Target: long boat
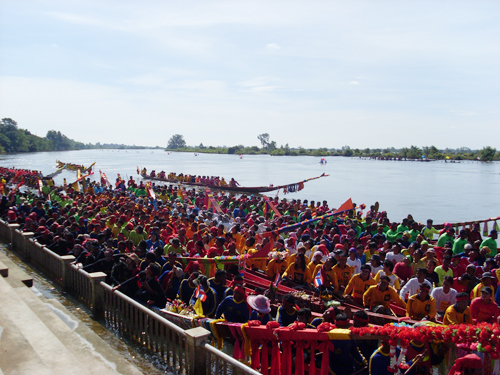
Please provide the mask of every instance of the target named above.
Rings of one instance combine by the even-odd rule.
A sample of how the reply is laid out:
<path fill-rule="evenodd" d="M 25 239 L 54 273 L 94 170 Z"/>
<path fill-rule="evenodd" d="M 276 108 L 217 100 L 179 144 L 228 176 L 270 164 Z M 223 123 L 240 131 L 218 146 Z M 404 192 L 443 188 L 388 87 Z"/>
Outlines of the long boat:
<path fill-rule="evenodd" d="M 141 174 L 142 178 L 148 180 L 160 181 L 170 183 L 179 183 L 186 186 L 203 187 L 207 187 L 211 189 L 239 193 L 246 193 L 255 194 L 268 192 L 283 189 L 285 194 L 299 191 L 304 188 L 304 183 L 313 180 L 329 176 L 328 174 L 323 173 L 322 175 L 290 184 L 273 186 L 275 185 L 254 187 L 234 186 L 227 185 L 223 186 L 207 183 L 185 182 L 184 181 L 180 182 L 175 179 L 161 178 L 156 176 L 152 177 L 145 174 Z"/>
<path fill-rule="evenodd" d="M 65 163 L 58 160 L 56 162 L 56 167 L 59 169 L 65 169 L 75 171 L 79 170 L 83 173 L 86 173 L 91 172 L 93 167 L 96 163 L 97 162 L 92 163 L 89 167 L 86 167 L 82 165 L 79 165 L 71 163 Z"/>

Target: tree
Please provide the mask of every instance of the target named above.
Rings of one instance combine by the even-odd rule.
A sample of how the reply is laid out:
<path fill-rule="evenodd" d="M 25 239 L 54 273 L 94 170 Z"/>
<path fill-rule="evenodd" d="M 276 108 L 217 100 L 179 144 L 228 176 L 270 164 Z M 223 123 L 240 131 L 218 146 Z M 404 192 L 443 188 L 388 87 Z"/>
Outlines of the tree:
<path fill-rule="evenodd" d="M 404 147 L 405 148 L 400 149 L 399 153 L 406 161 L 406 159 L 408 156 L 410 150 L 408 148 Z"/>
<path fill-rule="evenodd" d="M 50 141 L 52 142 L 52 147 L 54 151 L 64 151 L 69 150 L 72 148 L 72 144 L 71 140 L 61 133 L 60 131 L 51 130 L 47 132 L 46 138 Z"/>
<path fill-rule="evenodd" d="M 258 135 L 258 138 L 262 145 L 262 148 L 267 148 L 269 145 L 269 141 L 270 137 L 268 133 L 265 133 Z"/>
<path fill-rule="evenodd" d="M 489 146 L 482 148 L 480 155 L 481 155 L 481 160 L 484 161 L 492 161 L 494 158 L 496 153 L 496 149 Z"/>
<path fill-rule="evenodd" d="M 422 150 L 421 149 L 417 147 L 412 145 L 409 150 L 408 153 L 407 157 L 411 159 L 420 159 L 422 154 Z"/>
<path fill-rule="evenodd" d="M 168 142 L 167 149 L 175 149 L 182 148 L 186 147 L 186 143 L 183 136 L 179 134 L 175 134 L 170 138 Z"/>

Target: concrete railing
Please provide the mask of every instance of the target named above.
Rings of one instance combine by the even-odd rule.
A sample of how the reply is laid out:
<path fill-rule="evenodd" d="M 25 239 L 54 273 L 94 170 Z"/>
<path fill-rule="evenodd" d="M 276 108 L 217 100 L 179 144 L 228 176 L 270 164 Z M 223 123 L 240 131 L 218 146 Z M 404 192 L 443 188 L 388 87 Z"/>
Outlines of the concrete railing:
<path fill-rule="evenodd" d="M 146 307 L 118 291 L 114 291 L 111 287 L 103 282 L 101 285 L 104 290 L 104 312 L 107 323 L 121 333 L 127 335 L 151 352 L 157 353 L 165 363 L 179 373 L 184 373 L 190 375 L 206 375 L 211 373 L 220 374 L 241 374 L 256 375 L 261 374 L 206 343 L 210 335 L 209 331 L 201 327 L 184 330 Z"/>
<path fill-rule="evenodd" d="M 71 256 L 60 256 L 38 242 L 32 238 L 34 234 L 20 231 L 18 224 L 10 224 L 0 221 L 0 240 L 5 243 L 11 243 L 13 249 L 24 261 L 28 262 L 85 304 L 92 312 L 95 317 L 104 317 L 110 326 L 114 329 L 136 341 L 148 351 L 159 355 L 175 372 L 188 375 L 227 374 L 239 374 L 258 375 L 259 373 L 208 344 L 207 340 L 212 333 L 201 327 L 184 330 L 148 308 L 118 291 L 113 291 L 111 286 L 104 282 L 106 274 L 101 272 L 88 273 L 72 263 L 75 258 Z"/>
<path fill-rule="evenodd" d="M 74 264 L 68 264 L 66 267 L 66 273 L 64 283 L 65 289 L 67 290 L 73 295 L 85 303 L 86 306 L 90 308 L 95 317 L 101 317 L 103 313 L 103 290 L 100 283 L 106 279 L 106 274 L 102 272 L 98 272 L 88 273 L 78 267 Z M 68 262 L 69 258 L 65 261 Z"/>
<path fill-rule="evenodd" d="M 5 243 L 11 243 L 11 230 L 8 223 L 2 220 L 0 220 L 0 241 L 1 241 Z"/>

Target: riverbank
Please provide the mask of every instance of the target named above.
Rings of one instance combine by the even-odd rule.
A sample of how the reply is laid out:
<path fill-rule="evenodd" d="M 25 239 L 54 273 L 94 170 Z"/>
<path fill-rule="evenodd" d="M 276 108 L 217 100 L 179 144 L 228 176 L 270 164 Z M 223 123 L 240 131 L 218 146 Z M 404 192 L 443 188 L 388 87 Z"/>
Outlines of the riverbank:
<path fill-rule="evenodd" d="M 285 147 L 276 148 L 272 149 L 266 148 L 236 146 L 232 147 L 188 147 L 172 149 L 165 149 L 166 152 L 181 152 L 201 154 L 255 155 L 286 156 L 343 157 L 359 157 L 380 160 L 421 160 L 426 161 L 445 160 L 450 160 L 489 161 L 500 160 L 500 153 L 493 148 L 487 146 L 480 150 L 473 150 L 467 149 L 463 151 L 450 149 L 440 150 L 433 146 L 419 148 L 415 146 L 408 148 L 394 149 L 396 148 L 380 149 L 352 149 L 348 146 L 344 146 L 341 150 L 321 148 L 317 149 L 289 148 L 287 144 Z"/>

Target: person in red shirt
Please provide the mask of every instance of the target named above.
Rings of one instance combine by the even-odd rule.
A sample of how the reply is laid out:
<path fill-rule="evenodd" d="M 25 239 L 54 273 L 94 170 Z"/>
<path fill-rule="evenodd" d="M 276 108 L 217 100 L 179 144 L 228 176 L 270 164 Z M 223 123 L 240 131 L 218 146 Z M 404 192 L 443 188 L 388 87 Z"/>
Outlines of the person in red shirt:
<path fill-rule="evenodd" d="M 396 263 L 396 264 L 394 268 L 393 273 L 397 275 L 400 279 L 406 283 L 409 279 L 413 277 L 413 270 L 411 266 L 410 265 L 411 261 L 410 256 L 406 256 L 401 262 Z"/>
<path fill-rule="evenodd" d="M 465 272 L 465 268 L 464 268 L 460 265 L 462 256 L 458 254 L 452 256 L 452 262 L 450 266 L 453 272 L 453 277 L 456 278 L 464 274 Z"/>
<path fill-rule="evenodd" d="M 466 273 L 454 278 L 453 288 L 458 292 L 456 293 L 467 292 L 468 292 L 468 284 L 471 282 L 472 278 L 468 273 Z"/>
<path fill-rule="evenodd" d="M 491 300 L 492 293 L 492 289 L 489 287 L 484 287 L 481 291 L 481 297 L 477 297 L 472 301 L 470 306 L 471 314 L 473 320 L 475 324 L 483 322 L 491 323 L 495 323 L 500 315 L 500 311 L 498 305 Z"/>

